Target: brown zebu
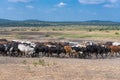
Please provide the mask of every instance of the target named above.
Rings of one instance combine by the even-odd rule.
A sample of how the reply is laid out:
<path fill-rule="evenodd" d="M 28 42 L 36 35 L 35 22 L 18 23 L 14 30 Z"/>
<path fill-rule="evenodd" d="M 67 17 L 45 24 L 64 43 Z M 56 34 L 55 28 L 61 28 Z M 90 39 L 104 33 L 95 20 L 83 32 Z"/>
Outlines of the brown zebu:
<path fill-rule="evenodd" d="M 78 54 L 74 49 L 73 51 L 71 46 L 64 46 L 64 48 L 66 55 L 69 55 L 69 57 L 74 57 L 78 55 Z"/>
<path fill-rule="evenodd" d="M 112 46 L 107 46 L 110 48 L 111 52 L 111 56 L 115 56 L 113 55 L 117 56 L 118 53 L 120 56 L 120 46 L 116 46 L 110 45 Z"/>

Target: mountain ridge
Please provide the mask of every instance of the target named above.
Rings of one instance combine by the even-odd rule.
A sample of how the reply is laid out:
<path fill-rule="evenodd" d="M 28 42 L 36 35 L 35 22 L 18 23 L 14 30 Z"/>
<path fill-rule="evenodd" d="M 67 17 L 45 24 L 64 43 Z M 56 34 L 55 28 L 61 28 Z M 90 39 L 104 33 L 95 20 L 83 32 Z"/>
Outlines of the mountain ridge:
<path fill-rule="evenodd" d="M 4 19 L 0 19 L 0 27 L 17 27 L 18 26 L 27 27 L 31 26 L 29 27 L 33 26 L 34 27 L 44 26 L 42 27 L 47 26 L 62 26 L 77 25 L 82 25 L 89 26 L 87 25 L 92 26 L 120 26 L 120 22 L 109 21 L 95 20 L 81 21 L 45 21 L 34 19 L 20 20 L 14 20 Z"/>
<path fill-rule="evenodd" d="M 102 20 L 92 20 L 80 21 L 46 21 L 35 19 L 31 19 L 21 20 L 17 20 L 5 19 L 0 19 L 0 23 L 2 21 L 3 22 L 4 21 L 8 22 L 6 21 L 17 21 L 24 22 L 22 21 L 28 22 L 26 21 L 31 22 L 33 21 L 34 22 L 111 22 L 120 23 L 120 22 L 114 21 Z"/>

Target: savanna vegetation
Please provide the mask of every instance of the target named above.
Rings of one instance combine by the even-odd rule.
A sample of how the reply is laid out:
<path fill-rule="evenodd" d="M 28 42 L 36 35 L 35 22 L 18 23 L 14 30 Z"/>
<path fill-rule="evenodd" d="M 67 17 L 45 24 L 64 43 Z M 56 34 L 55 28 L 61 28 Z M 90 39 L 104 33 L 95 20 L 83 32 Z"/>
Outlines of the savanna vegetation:
<path fill-rule="evenodd" d="M 14 39 L 35 39 L 39 40 L 44 39 L 60 39 L 58 40 L 65 39 L 63 40 L 68 39 L 86 39 L 103 40 L 120 40 L 120 31 L 119 33 L 120 28 L 120 24 L 119 22 L 103 21 L 92 21 L 76 22 L 53 22 L 45 21 L 33 20 L 17 21 L 1 19 L 0 22 L 0 36 L 1 38 Z"/>
<path fill-rule="evenodd" d="M 46 39 L 58 39 L 60 40 L 65 39 L 63 40 L 68 39 L 77 39 L 75 40 L 80 39 L 87 39 L 102 40 L 119 40 L 120 38 L 120 30 L 118 28 L 120 27 L 112 26 L 114 27 L 108 26 L 58 26 L 60 27 L 56 26 L 50 26 L 48 27 L 28 27 L 30 28 L 26 27 L 11 27 L 7 28 L 9 27 L 0 28 L 1 32 L 0 30 L 0 36 L 1 38 L 14 39 L 35 39 L 33 40 L 39 39 L 37 40 Z M 112 29 L 113 28 L 115 29 Z"/>

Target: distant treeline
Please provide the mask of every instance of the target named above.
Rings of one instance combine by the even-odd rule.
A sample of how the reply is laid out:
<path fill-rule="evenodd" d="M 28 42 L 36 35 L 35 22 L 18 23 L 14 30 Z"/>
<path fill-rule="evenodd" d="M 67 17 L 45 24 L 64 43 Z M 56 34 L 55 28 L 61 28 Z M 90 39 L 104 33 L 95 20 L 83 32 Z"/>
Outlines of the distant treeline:
<path fill-rule="evenodd" d="M 69 25 L 76 26 L 114 26 L 118 28 L 116 29 L 120 29 L 120 22 L 105 21 L 101 21 L 95 20 L 88 21 L 74 22 L 51 22 L 53 21 L 49 22 L 51 21 L 46 21 L 32 20 L 17 21 L 14 20 L 0 19 L 0 27 L 40 27 L 55 26 L 71 26 Z"/>

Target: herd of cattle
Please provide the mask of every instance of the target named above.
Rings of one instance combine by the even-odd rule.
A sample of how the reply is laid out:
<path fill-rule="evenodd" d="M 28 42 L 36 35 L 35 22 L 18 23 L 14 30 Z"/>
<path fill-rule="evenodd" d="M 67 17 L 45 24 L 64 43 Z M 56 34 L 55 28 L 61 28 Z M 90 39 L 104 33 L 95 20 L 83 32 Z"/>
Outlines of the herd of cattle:
<path fill-rule="evenodd" d="M 108 42 L 102 43 L 96 42 L 98 43 L 94 42 L 80 42 L 82 43 L 76 42 L 35 42 L 25 41 L 17 40 L 9 41 L 5 39 L 0 39 L 0 55 L 5 56 L 22 57 L 41 57 L 45 56 L 50 57 L 66 57 L 83 58 L 92 58 L 94 55 L 97 59 L 99 57 L 104 58 L 108 56 L 112 57 L 113 56 L 120 56 L 120 43 L 118 42 Z"/>

